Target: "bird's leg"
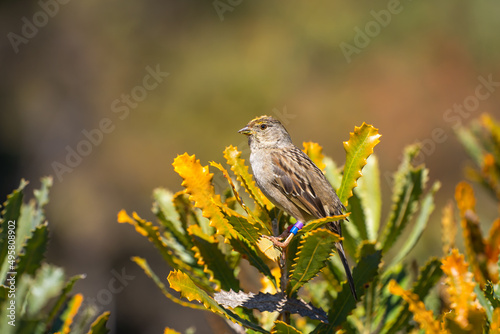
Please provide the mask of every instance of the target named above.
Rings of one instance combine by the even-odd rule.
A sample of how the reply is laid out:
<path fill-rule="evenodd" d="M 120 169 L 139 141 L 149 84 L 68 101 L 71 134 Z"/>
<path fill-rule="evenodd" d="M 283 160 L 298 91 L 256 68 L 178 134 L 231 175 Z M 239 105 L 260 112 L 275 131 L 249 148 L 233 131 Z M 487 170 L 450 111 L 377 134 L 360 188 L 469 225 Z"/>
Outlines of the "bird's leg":
<path fill-rule="evenodd" d="M 296 235 L 298 232 L 304 225 L 301 221 L 297 221 L 297 223 L 290 227 L 277 237 L 265 235 L 261 236 L 272 241 L 274 245 L 278 246 L 282 248 L 286 248 L 290 242 L 294 235 Z M 286 238 L 284 242 L 280 242 L 285 238 Z"/>

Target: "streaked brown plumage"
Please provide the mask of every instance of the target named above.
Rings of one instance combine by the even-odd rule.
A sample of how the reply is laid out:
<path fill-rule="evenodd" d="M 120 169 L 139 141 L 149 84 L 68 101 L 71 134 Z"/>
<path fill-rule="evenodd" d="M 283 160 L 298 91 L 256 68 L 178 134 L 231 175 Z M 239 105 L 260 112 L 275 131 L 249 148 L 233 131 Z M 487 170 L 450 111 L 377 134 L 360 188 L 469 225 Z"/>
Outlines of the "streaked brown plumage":
<path fill-rule="evenodd" d="M 250 162 L 257 185 L 263 192 L 277 207 L 291 215 L 298 221 L 305 223 L 311 220 L 336 215 L 341 215 L 345 208 L 340 201 L 334 190 L 322 172 L 305 153 L 293 144 L 290 136 L 282 124 L 271 116 L 261 116 L 252 120 L 239 132 L 248 136 L 248 140 L 251 151 Z M 357 301 L 357 297 L 353 280 L 343 247 L 342 242 L 338 242 L 336 247 L 343 264 L 351 291 Z M 328 223 L 327 227 L 334 232 L 342 236 L 340 221 Z M 275 241 L 277 245 L 286 247 L 286 244 Z"/>

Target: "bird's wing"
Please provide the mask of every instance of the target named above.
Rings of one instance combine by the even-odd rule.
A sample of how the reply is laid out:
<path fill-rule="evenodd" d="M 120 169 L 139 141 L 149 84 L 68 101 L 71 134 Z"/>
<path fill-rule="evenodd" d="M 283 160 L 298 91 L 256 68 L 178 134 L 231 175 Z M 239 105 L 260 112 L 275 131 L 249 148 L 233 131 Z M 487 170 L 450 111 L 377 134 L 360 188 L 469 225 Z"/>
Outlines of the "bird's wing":
<path fill-rule="evenodd" d="M 273 171 L 275 178 L 273 184 L 277 188 L 300 209 L 309 215 L 316 218 L 325 217 L 328 215 L 325 210 L 325 205 L 315 191 L 315 186 L 310 176 L 316 173 L 320 173 L 323 179 L 322 173 L 306 155 L 296 147 L 293 149 L 284 151 L 272 156 L 273 164 Z M 280 158 L 281 154 L 287 155 L 284 158 Z"/>

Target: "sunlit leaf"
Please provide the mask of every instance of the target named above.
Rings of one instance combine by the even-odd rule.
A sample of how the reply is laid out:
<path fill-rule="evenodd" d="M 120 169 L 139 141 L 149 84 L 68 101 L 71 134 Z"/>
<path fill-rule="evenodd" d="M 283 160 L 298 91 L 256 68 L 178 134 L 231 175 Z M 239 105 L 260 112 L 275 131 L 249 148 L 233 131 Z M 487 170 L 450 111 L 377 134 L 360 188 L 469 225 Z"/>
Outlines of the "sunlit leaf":
<path fill-rule="evenodd" d="M 108 311 L 103 313 L 91 324 L 91 327 L 88 333 L 89 334 L 106 334 L 110 332 L 110 331 L 106 326 L 110 316 L 110 312 Z"/>
<path fill-rule="evenodd" d="M 467 258 L 471 264 L 474 275 L 477 281 L 483 286 L 487 280 L 491 280 L 489 274 L 487 267 L 487 262 L 486 247 L 480 227 L 477 215 L 475 213 L 475 206 L 476 202 L 473 189 L 467 182 L 461 182 L 456 186 L 455 197 L 460 213 L 461 219 L 461 223 Z"/>
<path fill-rule="evenodd" d="M 357 181 L 362 175 L 362 169 L 367 163 L 367 158 L 373 153 L 373 149 L 380 141 L 379 139 L 381 135 L 379 134 L 377 129 L 370 125 L 364 123 L 359 127 L 355 127 L 354 132 L 350 133 L 350 140 L 344 143 L 344 147 L 346 151 L 346 162 L 344 168 L 344 172 L 341 185 L 338 191 L 338 195 L 342 203 L 346 205 L 349 198 L 352 194 L 352 189 L 357 186 Z"/>
<path fill-rule="evenodd" d="M 147 276 L 151 278 L 166 297 L 178 304 L 182 306 L 201 310 L 205 310 L 205 308 L 199 304 L 189 303 L 182 300 L 178 298 L 173 295 L 168 291 L 163 283 L 158 277 L 152 270 L 146 260 L 142 258 L 138 257 L 132 257 L 132 261 L 133 261 L 137 264 L 143 269 Z"/>
<path fill-rule="evenodd" d="M 431 258 L 421 269 L 417 280 L 413 285 L 411 292 L 418 297 L 419 300 L 424 300 L 428 295 L 432 288 L 438 283 L 442 276 L 443 272 L 441 268 L 441 261 L 436 258 Z M 383 333 L 390 334 L 397 333 L 405 329 L 408 325 L 412 314 L 407 304 L 396 315 L 393 322 L 386 323 L 385 327 L 387 330 Z"/>
<path fill-rule="evenodd" d="M 241 152 L 237 148 L 231 145 L 226 148 L 224 152 L 224 156 L 233 173 L 249 195 L 253 198 L 256 203 L 263 208 L 270 210 L 274 207 L 273 205 L 261 191 L 256 185 L 251 175 L 248 170 L 248 166 L 245 164 L 245 160 L 241 158 Z"/>
<path fill-rule="evenodd" d="M 202 270 L 202 269 L 193 264 L 189 264 L 177 257 L 161 236 L 159 232 L 159 228 L 151 223 L 141 218 L 134 212 L 131 218 L 124 210 L 121 210 L 118 214 L 118 222 L 131 224 L 135 227 L 137 232 L 146 237 L 158 250 L 166 262 L 173 267 L 183 269 L 187 271 L 196 273 L 196 276 L 201 277 L 206 277 Z"/>
<path fill-rule="evenodd" d="M 189 196 L 190 200 L 194 202 L 195 207 L 199 208 L 203 211 L 203 216 L 210 219 L 210 226 L 215 227 L 219 235 L 223 236 L 225 240 L 235 236 L 235 231 L 227 221 L 219 208 L 221 204 L 220 196 L 215 194 L 212 182 L 213 174 L 209 172 L 208 166 L 201 166 L 200 161 L 196 159 L 194 155 L 190 156 L 187 153 L 177 156 L 173 163 L 174 169 L 183 179 L 182 185 L 184 186 L 186 192 Z"/>
<path fill-rule="evenodd" d="M 171 288 L 181 293 L 181 296 L 191 301 L 195 300 L 201 303 L 206 309 L 218 314 L 225 316 L 226 318 L 243 326 L 262 333 L 269 333 L 257 325 L 241 318 L 232 312 L 222 307 L 211 297 L 204 291 L 194 284 L 190 277 L 182 272 L 177 270 L 169 273 L 168 279 Z"/>
<path fill-rule="evenodd" d="M 441 224 L 442 228 L 442 234 L 443 252 L 446 256 L 455 246 L 455 240 L 457 232 L 457 223 L 454 216 L 454 207 L 452 202 L 450 201 L 445 207 L 442 212 Z"/>
<path fill-rule="evenodd" d="M 392 280 L 389 283 L 389 291 L 393 294 L 401 297 L 407 302 L 409 306 L 409 310 L 413 313 L 415 321 L 419 324 L 420 328 L 424 330 L 426 334 L 431 334 L 450 333 L 446 330 L 441 331 L 439 322 L 433 317 L 432 311 L 428 311 L 425 307 L 424 303 L 419 299 L 417 295 L 409 291 L 406 291 L 399 286 L 396 281 Z"/>
<path fill-rule="evenodd" d="M 312 142 L 303 142 L 303 146 L 304 148 L 303 150 L 320 170 L 324 171 L 324 170 L 326 166 L 323 161 L 324 157 L 323 152 L 322 154 L 323 149 L 318 143 Z"/>
<path fill-rule="evenodd" d="M 289 296 L 293 294 L 301 288 L 304 284 L 317 275 L 322 268 L 327 264 L 325 262 L 335 250 L 335 243 L 340 241 L 339 236 L 328 229 L 316 229 L 303 236 L 297 251 L 297 258 L 292 262 L 294 262 L 290 271 L 290 275 L 286 291 Z"/>
<path fill-rule="evenodd" d="M 468 326 L 469 322 L 468 316 L 471 309 L 476 309 L 476 296 L 474 292 L 474 288 L 476 284 L 473 280 L 473 275 L 468 270 L 468 265 L 465 261 L 464 256 L 460 254 L 456 248 L 450 254 L 442 260 L 442 269 L 446 276 L 445 282 L 448 286 L 447 291 L 449 295 L 451 307 L 454 312 L 454 320 L 464 328 Z"/>
<path fill-rule="evenodd" d="M 164 331 L 164 334 L 181 334 L 181 333 L 174 330 L 170 328 L 166 327 Z"/>
<path fill-rule="evenodd" d="M 500 308 L 496 308 L 493 312 L 493 314 L 490 329 L 489 334 L 500 334 Z"/>
<path fill-rule="evenodd" d="M 80 294 L 76 294 L 69 302 L 67 307 L 63 314 L 61 315 L 61 319 L 63 323 L 62 327 L 59 333 L 64 334 L 69 334 L 71 330 L 71 326 L 73 323 L 74 318 L 78 312 L 79 309 L 83 301 L 83 296 Z"/>
<path fill-rule="evenodd" d="M 274 324 L 273 328 L 271 329 L 271 333 L 274 334 L 302 334 L 302 332 L 297 329 L 296 328 L 281 321 L 277 320 Z"/>

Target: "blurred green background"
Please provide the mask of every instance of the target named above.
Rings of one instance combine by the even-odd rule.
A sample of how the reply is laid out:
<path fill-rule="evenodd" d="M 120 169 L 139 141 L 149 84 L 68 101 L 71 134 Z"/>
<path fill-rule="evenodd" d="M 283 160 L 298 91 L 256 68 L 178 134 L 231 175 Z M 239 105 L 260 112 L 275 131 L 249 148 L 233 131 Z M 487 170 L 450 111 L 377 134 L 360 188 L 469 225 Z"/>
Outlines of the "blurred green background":
<path fill-rule="evenodd" d="M 198 333 L 224 333 L 221 321 L 202 312 L 184 309 L 170 302 L 129 258 L 133 255 L 145 256 L 165 280 L 168 270 L 150 244 L 129 227 L 117 224 L 116 213 L 123 208 L 151 219 L 151 193 L 156 186 L 181 191 L 181 180 L 170 166 L 177 154 L 194 153 L 205 165 L 212 160 L 223 162 L 222 151 L 226 145 L 236 145 L 247 154 L 245 138 L 236 132 L 252 118 L 266 113 L 281 119 L 299 147 L 303 141 L 320 142 L 326 154 L 342 165 L 345 158 L 342 144 L 356 125 L 366 122 L 378 128 L 383 136 L 376 152 L 380 159 L 386 207 L 390 202 L 390 174 L 397 168 L 404 146 L 424 140 L 427 151 L 418 158 L 430 167 L 432 180 L 443 181 L 431 226 L 412 255 L 420 262 L 432 255 L 441 255 L 439 217 L 443 204 L 453 197 L 454 185 L 463 178 L 467 157 L 453 134 L 453 126 L 459 122 L 465 124 L 485 111 L 500 118 L 500 87 L 494 86 L 489 95 L 461 115 L 448 109 L 473 101 L 481 77 L 500 83 L 499 3 L 494 1 L 375 1 L 355 3 L 336 1 L 323 2 L 215 1 L 0 1 L 0 25 L 3 36 L 0 43 L 0 193 L 2 200 L 18 185 L 21 176 L 31 181 L 30 189 L 39 186 L 39 177 L 50 174 L 56 176 L 47 213 L 52 234 L 48 260 L 65 268 L 68 275 L 87 273 L 87 278 L 76 287 L 103 310 L 111 310 L 112 333 L 161 333 L 166 325 L 181 331 L 196 325 Z M 486 229 L 497 213 L 494 203 L 478 188 L 479 215 Z M 65 170 L 68 149 L 82 151 L 86 155 Z M 158 77 L 159 81 L 144 78 L 156 69 L 170 74 Z M 85 146 L 85 130 L 94 134 L 95 144 Z M 96 134 L 103 119 L 108 119 L 108 133 Z M 434 132 L 440 132 L 439 140 L 433 139 Z"/>

